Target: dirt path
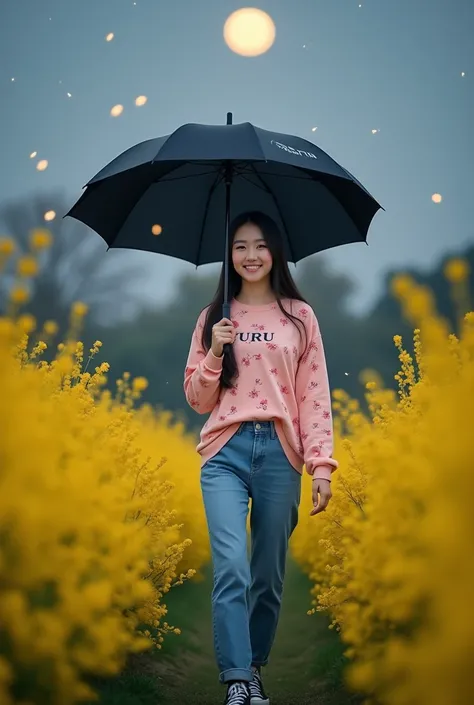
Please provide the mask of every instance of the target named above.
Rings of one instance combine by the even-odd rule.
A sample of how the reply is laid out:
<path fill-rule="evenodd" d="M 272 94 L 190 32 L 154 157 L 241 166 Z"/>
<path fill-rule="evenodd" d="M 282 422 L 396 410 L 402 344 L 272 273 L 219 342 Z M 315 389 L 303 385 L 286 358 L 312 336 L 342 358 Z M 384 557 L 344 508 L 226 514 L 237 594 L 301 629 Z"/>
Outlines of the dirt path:
<path fill-rule="evenodd" d="M 210 595 L 212 584 L 212 566 L 205 569 L 206 580 L 200 583 L 192 581 L 172 591 L 166 600 L 169 610 L 167 622 L 182 629 L 181 636 L 171 635 L 167 637 L 162 651 L 135 658 L 131 669 L 104 690 L 101 701 L 105 705 L 181 705 L 189 703 L 196 705 L 222 705 L 226 688 L 217 681 L 218 673 L 213 651 Z M 322 615 L 307 616 L 306 612 L 310 605 L 309 592 L 310 582 L 294 562 L 289 559 L 288 564 L 279 626 L 269 663 L 262 673 L 272 705 L 359 705 L 363 699 L 349 695 L 341 684 L 344 659 L 342 655 L 344 649 L 335 633 L 327 628 L 329 619 Z"/>

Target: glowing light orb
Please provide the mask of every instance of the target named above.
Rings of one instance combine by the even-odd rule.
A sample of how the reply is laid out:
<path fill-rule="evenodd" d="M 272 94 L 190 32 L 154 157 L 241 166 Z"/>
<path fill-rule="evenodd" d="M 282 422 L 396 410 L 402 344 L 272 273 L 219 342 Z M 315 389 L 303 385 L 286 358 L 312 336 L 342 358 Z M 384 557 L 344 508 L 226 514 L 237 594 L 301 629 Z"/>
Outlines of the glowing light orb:
<path fill-rule="evenodd" d="M 141 106 L 145 105 L 148 99 L 146 98 L 148 97 L 141 95 L 143 96 L 138 96 L 135 100 L 135 105 L 137 106 Z"/>
<path fill-rule="evenodd" d="M 116 117 L 121 115 L 123 111 L 123 105 L 119 104 L 113 106 L 110 112 L 110 114 L 112 117 Z"/>
<path fill-rule="evenodd" d="M 154 224 L 152 227 L 152 234 L 155 236 L 157 236 L 161 234 L 162 232 L 162 226 L 158 224 Z"/>
<path fill-rule="evenodd" d="M 56 216 L 56 212 L 54 210 L 50 210 L 44 213 L 44 220 L 48 222 L 54 220 Z"/>
<path fill-rule="evenodd" d="M 36 168 L 39 171 L 44 171 L 47 169 L 48 165 L 48 160 L 44 159 L 42 160 L 41 160 L 37 163 Z"/>
<path fill-rule="evenodd" d="M 35 151 L 30 154 L 30 158 L 33 158 L 37 156 L 37 151 Z"/>
<path fill-rule="evenodd" d="M 438 193 L 436 193 L 432 195 L 432 201 L 435 203 L 441 203 L 442 199 L 442 195 Z"/>
<path fill-rule="evenodd" d="M 111 32 L 107 34 L 105 38 L 107 42 L 108 42 L 112 41 L 114 37 L 114 33 L 112 32 Z"/>
<path fill-rule="evenodd" d="M 258 56 L 268 51 L 274 43 L 276 35 L 276 30 L 275 25 L 272 19 L 268 14 L 261 10 L 256 8 L 241 8 L 230 15 L 227 19 L 224 26 L 224 40 L 230 49 L 241 56 L 250 57 Z"/>

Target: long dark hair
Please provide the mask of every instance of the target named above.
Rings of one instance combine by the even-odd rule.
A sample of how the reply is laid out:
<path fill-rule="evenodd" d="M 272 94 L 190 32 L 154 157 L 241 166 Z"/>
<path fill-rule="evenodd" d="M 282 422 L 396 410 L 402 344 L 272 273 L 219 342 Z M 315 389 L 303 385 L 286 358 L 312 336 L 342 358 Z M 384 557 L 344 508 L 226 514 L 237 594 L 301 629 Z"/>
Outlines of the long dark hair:
<path fill-rule="evenodd" d="M 232 245 L 236 233 L 241 226 L 247 223 L 251 223 L 259 227 L 262 233 L 273 260 L 270 276 L 271 287 L 279 307 L 283 314 L 288 317 L 297 328 L 301 336 L 300 324 L 303 328 L 305 333 L 305 349 L 307 344 L 307 333 L 303 322 L 298 318 L 285 310 L 281 302 L 281 298 L 296 299 L 309 305 L 299 291 L 290 273 L 284 251 L 282 236 L 277 224 L 272 218 L 260 211 L 248 211 L 240 214 L 231 222 L 229 236 L 230 245 L 228 254 L 229 260 L 229 275 L 228 298 L 229 302 L 240 293 L 242 282 L 241 276 L 235 271 L 232 260 Z M 202 335 L 202 345 L 206 352 L 210 349 L 212 341 L 212 326 L 222 319 L 222 305 L 224 301 L 224 266 L 223 264 L 217 289 L 208 309 Z M 238 374 L 238 370 L 233 345 L 224 351 L 223 368 L 220 382 L 222 388 L 231 388 Z"/>

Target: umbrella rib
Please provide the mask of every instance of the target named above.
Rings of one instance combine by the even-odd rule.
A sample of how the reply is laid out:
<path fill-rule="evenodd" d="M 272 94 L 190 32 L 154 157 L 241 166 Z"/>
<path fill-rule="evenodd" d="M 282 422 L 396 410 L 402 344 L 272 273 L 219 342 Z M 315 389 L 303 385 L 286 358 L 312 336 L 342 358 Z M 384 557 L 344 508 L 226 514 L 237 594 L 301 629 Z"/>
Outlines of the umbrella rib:
<path fill-rule="evenodd" d="M 209 171 L 167 178 L 167 176 L 156 179 L 154 183 L 170 182 L 185 179 L 190 179 L 198 177 L 210 175 L 216 172 L 216 168 Z M 243 165 L 240 172 L 238 167 L 234 165 L 234 174 L 242 177 L 245 173 L 250 174 L 254 171 L 253 163 L 248 163 Z M 314 180 L 310 174 L 304 171 L 305 176 L 301 176 L 284 174 L 279 174 L 278 178 Z M 261 172 L 263 175 L 274 176 L 276 175 L 269 172 Z M 196 164 L 196 162 L 186 162 L 186 164 Z M 216 166 L 221 166 L 221 164 L 216 164 Z M 178 168 L 184 165 L 180 164 Z"/>
<path fill-rule="evenodd" d="M 251 167 L 256 177 L 260 180 L 263 185 L 266 192 L 270 195 L 273 200 L 282 222 L 286 233 L 291 254 L 292 260 L 296 266 L 296 260 L 287 226 L 277 200 L 274 194 L 264 180 L 263 180 L 255 169 L 254 165 L 252 163 Z"/>
<path fill-rule="evenodd" d="M 220 169 L 216 174 L 216 178 L 213 184 L 209 190 L 206 205 L 204 212 L 200 235 L 199 237 L 196 255 L 196 262 L 199 262 L 199 257 L 207 216 L 209 209 L 209 205 L 213 194 L 218 185 L 219 181 L 224 177 Z M 252 165 L 244 163 L 242 172 L 235 174 L 243 177 L 243 170 L 250 168 L 249 173 L 252 171 Z M 265 191 L 266 190 L 265 185 L 263 187 L 257 183 L 258 187 Z M 207 175 L 214 172 L 207 172 L 203 175 Z M 191 177 L 179 177 L 182 178 L 192 178 Z M 199 265 L 196 263 L 196 270 Z M 237 170 L 237 166 L 233 168 Z"/>
<path fill-rule="evenodd" d="M 217 170 L 213 169 L 213 170 L 205 172 L 174 177 L 175 178 L 160 178 L 156 179 L 154 183 L 160 183 L 176 181 L 184 179 L 188 179 L 198 177 L 212 175 Z"/>
<path fill-rule="evenodd" d="M 174 181 L 185 179 L 189 179 L 197 177 L 205 176 L 214 174 L 217 171 L 218 174 L 220 174 L 222 165 L 221 161 L 216 162 L 216 167 L 208 171 L 199 173 L 177 176 L 172 178 L 160 177 L 155 180 L 155 183 L 169 182 Z M 190 161 L 184 162 L 178 165 L 176 168 L 181 168 L 184 164 L 189 165 L 194 165 L 199 164 L 199 162 Z M 238 173 L 238 166 L 234 166 L 234 173 Z M 201 165 L 205 165 L 207 163 L 201 163 Z"/>
<path fill-rule="evenodd" d="M 301 170 L 306 176 L 296 176 L 284 174 L 278 176 L 278 178 L 282 178 L 306 179 L 308 178 L 312 181 L 319 181 L 324 188 L 327 188 L 325 183 L 319 179 L 313 178 L 312 173 L 308 172 L 301 167 L 295 166 L 295 169 Z M 362 242 L 367 243 L 367 235 L 364 237 L 360 232 L 357 224 L 351 214 L 334 191 L 330 191 L 330 194 L 337 200 L 354 224 Z M 335 179 L 340 179 L 355 185 L 359 185 L 357 181 L 347 170 L 342 167 L 346 173 L 347 177 L 336 175 L 326 175 Z M 273 174 L 263 172 L 263 174 L 273 176 Z"/>
<path fill-rule="evenodd" d="M 267 190 L 265 187 L 258 183 L 255 183 L 255 182 L 244 175 L 242 174 L 238 175 L 244 180 L 248 181 L 251 185 L 260 189 L 265 192 L 267 192 Z"/>
<path fill-rule="evenodd" d="M 117 230 L 116 234 L 108 245 L 107 251 L 112 247 L 113 243 L 117 238 L 121 228 L 122 228 L 130 216 L 134 208 L 136 207 L 140 200 L 148 190 L 153 182 L 152 182 L 147 185 L 136 199 L 134 204 L 132 208 L 130 208 L 129 212 L 124 217 L 120 226 Z M 176 165 L 170 169 L 169 173 L 180 167 Z"/>
<path fill-rule="evenodd" d="M 331 194 L 343 208 L 351 220 L 354 224 L 362 242 L 367 242 L 367 236 L 363 237 L 359 230 L 359 229 L 352 216 L 341 201 L 335 192 L 330 191 Z M 308 172 L 304 171 L 305 176 L 297 176 L 282 174 L 277 176 L 279 179 L 283 177 L 294 179 L 309 179 L 312 181 L 318 181 L 326 188 L 325 184 L 319 179 L 314 179 Z M 259 173 L 256 171 L 252 163 L 252 168 L 256 176 L 259 178 L 266 188 L 267 192 L 271 195 L 282 218 L 281 213 L 276 200 L 271 190 L 264 181 L 260 177 Z M 349 181 L 354 184 L 356 182 L 351 178 L 345 179 L 336 175 L 331 175 L 336 179 L 341 179 L 345 181 Z M 290 238 L 288 237 L 293 258 L 295 257 L 291 245 Z M 274 174 L 268 173 L 262 173 L 266 175 L 274 176 Z M 300 167 L 295 167 L 296 169 L 300 169 Z M 349 177 L 350 177 L 349 171 L 347 172 Z M 284 222 L 283 217 L 281 222 Z"/>

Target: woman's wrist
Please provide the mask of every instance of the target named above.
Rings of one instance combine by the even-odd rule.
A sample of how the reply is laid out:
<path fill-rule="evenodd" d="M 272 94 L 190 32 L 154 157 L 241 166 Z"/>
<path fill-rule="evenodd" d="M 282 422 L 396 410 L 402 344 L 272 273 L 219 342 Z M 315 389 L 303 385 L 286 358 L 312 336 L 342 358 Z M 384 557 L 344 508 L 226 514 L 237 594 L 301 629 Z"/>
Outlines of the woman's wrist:
<path fill-rule="evenodd" d="M 209 350 L 205 357 L 203 361 L 204 366 L 210 369 L 215 372 L 219 372 L 222 370 L 223 362 L 223 356 L 219 357 L 215 355 L 211 348 Z"/>

